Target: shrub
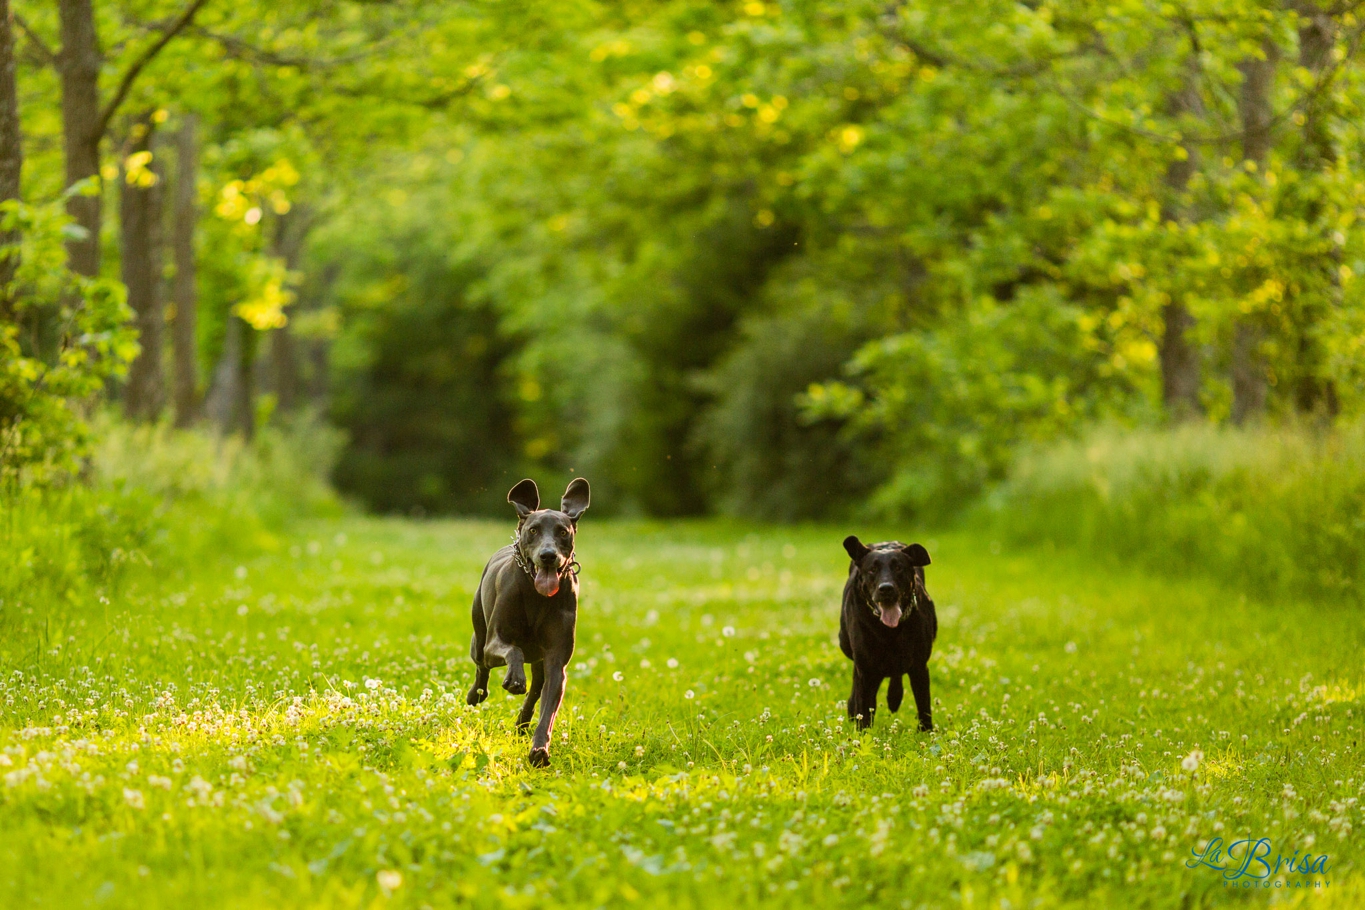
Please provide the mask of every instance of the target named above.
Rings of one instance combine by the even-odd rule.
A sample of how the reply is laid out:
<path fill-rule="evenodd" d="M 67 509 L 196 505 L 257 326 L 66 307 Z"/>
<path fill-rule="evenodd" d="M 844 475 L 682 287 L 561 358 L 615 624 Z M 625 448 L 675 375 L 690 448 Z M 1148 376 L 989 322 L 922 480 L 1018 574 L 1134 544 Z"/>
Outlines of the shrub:
<path fill-rule="evenodd" d="M 1085 438 L 1028 454 L 1019 461 L 1010 478 L 988 500 L 986 513 L 996 530 L 1019 541 L 1068 545 L 1162 572 L 1211 575 L 1248 594 L 1359 598 L 1365 578 L 1365 424 L 1330 433 L 1295 427 L 1240 430 L 1200 425 L 1168 430 L 1118 431 L 1112 428 L 1096 430 Z"/>
<path fill-rule="evenodd" d="M 286 429 L 267 428 L 250 445 L 236 438 L 221 439 L 205 431 L 176 431 L 164 425 L 133 427 L 103 416 L 93 422 L 97 439 L 85 481 L 54 485 L 10 484 L 0 496 L 0 635 L 29 624 L 43 626 L 69 612 L 109 602 L 137 570 L 180 571 L 197 563 L 275 546 L 282 526 L 295 518 L 338 512 L 340 506 L 324 480 L 339 444 L 335 432 L 306 419 Z"/>

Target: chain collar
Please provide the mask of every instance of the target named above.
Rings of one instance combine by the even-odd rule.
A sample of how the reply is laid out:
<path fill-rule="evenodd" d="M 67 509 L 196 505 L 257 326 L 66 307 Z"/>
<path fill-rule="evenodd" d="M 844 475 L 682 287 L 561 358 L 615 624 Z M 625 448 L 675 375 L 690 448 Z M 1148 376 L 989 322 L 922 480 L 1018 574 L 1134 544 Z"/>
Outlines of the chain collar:
<path fill-rule="evenodd" d="M 532 567 L 527 563 L 520 547 L 520 538 L 521 524 L 519 523 L 512 537 L 514 552 L 514 561 L 533 581 L 536 574 Z M 571 574 L 576 581 L 582 568 L 575 558 L 576 549 L 570 554 L 563 568 L 558 572 L 558 576 L 562 579 L 566 573 Z"/>

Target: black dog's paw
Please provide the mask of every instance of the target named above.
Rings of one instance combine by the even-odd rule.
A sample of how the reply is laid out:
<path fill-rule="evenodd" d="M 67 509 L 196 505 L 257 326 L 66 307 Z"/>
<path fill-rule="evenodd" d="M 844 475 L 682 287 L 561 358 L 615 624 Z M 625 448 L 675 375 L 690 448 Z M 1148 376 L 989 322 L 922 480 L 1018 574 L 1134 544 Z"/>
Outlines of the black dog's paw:
<path fill-rule="evenodd" d="M 873 720 L 871 712 L 862 712 L 850 706 L 848 713 L 850 720 L 855 722 L 856 729 L 861 730 L 869 728 L 872 724 Z"/>
<path fill-rule="evenodd" d="M 921 720 L 919 726 L 919 732 L 934 732 L 934 727 L 931 721 Z"/>
<path fill-rule="evenodd" d="M 542 768 L 550 766 L 550 760 L 548 748 L 541 747 L 532 749 L 528 757 L 528 761 L 532 766 Z"/>
<path fill-rule="evenodd" d="M 467 694 L 466 700 L 468 705 L 475 706 L 483 702 L 487 697 L 487 691 L 475 685 L 471 687 Z"/>
<path fill-rule="evenodd" d="M 502 683 L 502 687 L 508 692 L 512 694 L 519 695 L 525 694 L 527 690 L 526 680 L 524 674 L 519 674 L 515 676 L 509 673 Z"/>

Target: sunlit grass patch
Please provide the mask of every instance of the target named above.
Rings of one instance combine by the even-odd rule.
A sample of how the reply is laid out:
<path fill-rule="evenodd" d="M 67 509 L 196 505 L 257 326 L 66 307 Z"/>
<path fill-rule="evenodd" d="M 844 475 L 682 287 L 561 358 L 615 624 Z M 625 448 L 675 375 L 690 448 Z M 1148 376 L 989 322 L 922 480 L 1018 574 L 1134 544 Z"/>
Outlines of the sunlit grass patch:
<path fill-rule="evenodd" d="M 178 577 L 137 574 L 109 609 L 67 615 L 68 635 L 43 650 L 13 647 L 0 684 L 0 820 L 12 846 L 0 859 L 4 904 L 410 906 L 815 904 L 840 906 L 1170 904 L 1292 897 L 1286 891 L 1239 892 L 1185 861 L 1212 838 L 1271 837 L 1279 849 L 1330 855 L 1332 886 L 1320 895 L 1327 905 L 1353 906 L 1364 777 L 1359 768 L 1361 628 L 1337 608 L 1294 607 L 1317 620 L 1283 624 L 1284 605 L 1237 610 L 1277 634 L 1247 637 L 1224 625 L 1223 597 L 1213 589 L 1084 570 L 1056 555 L 990 556 L 989 540 L 943 535 L 928 579 L 943 621 L 932 669 L 937 734 L 915 733 L 912 718 L 881 711 L 872 730 L 856 732 L 844 718 L 850 666 L 836 646 L 837 598 L 847 566 L 836 530 L 585 523 L 578 552 L 585 568 L 578 646 L 547 772 L 526 766 L 527 741 L 512 728 L 520 698 L 495 690 L 482 706 L 467 707 L 469 604 L 484 558 L 508 536 L 504 524 L 351 520 L 302 526 L 278 548 Z"/>

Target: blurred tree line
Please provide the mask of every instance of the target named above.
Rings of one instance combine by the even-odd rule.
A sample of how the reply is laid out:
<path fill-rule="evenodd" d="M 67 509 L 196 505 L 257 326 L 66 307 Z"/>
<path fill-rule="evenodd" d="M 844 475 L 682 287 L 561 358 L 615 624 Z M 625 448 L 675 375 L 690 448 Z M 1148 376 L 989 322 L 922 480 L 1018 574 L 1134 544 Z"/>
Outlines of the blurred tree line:
<path fill-rule="evenodd" d="M 1338 421 L 1363 409 L 1365 350 L 1360 38 L 1365 27 L 1354 3 L 1322 0 L 1077 3 L 763 2 L 247 3 L 17 3 L 7 52 L 17 65 L 27 200 L 67 200 L 69 269 L 79 276 L 122 279 L 142 348 L 110 390 L 133 419 L 213 419 L 229 433 L 317 407 L 350 434 L 335 476 L 340 486 L 379 510 L 478 511 L 499 507 L 508 481 L 537 470 L 585 473 L 615 512 L 678 515 L 715 511 L 767 518 L 819 518 L 867 505 L 892 514 L 945 514 L 1003 476 L 1021 446 L 1067 436 L 1088 423 Z M 53 360 L 32 345 L 18 352 L 36 364 Z M 11 297 L 38 293 L 9 279 Z"/>

